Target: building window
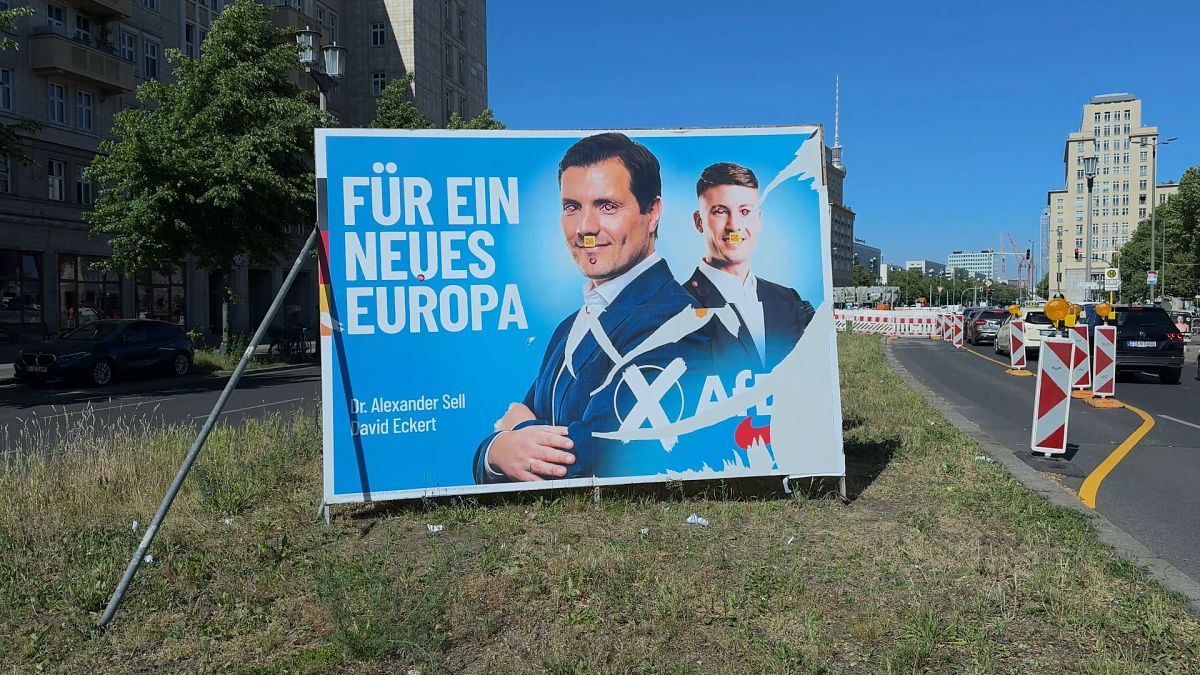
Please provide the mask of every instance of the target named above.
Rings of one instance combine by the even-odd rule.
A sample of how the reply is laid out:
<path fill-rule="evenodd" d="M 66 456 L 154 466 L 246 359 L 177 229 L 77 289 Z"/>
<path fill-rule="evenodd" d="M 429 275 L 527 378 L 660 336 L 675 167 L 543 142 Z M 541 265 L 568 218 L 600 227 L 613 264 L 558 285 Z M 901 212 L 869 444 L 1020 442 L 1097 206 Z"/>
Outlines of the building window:
<path fill-rule="evenodd" d="M 208 31 L 202 28 L 199 30 L 198 43 L 198 53 L 199 57 L 203 56 L 204 47 L 206 42 L 208 38 Z"/>
<path fill-rule="evenodd" d="M 1056 201 L 1057 208 L 1063 208 L 1064 204 L 1064 199 L 1062 198 L 1057 198 Z"/>
<path fill-rule="evenodd" d="M 450 44 L 444 44 L 444 73 L 447 78 L 453 78 L 454 74 L 454 62 L 455 64 L 453 49 Z"/>
<path fill-rule="evenodd" d="M 62 84 L 50 83 L 49 86 L 48 118 L 51 123 L 65 124 L 65 89 Z"/>
<path fill-rule="evenodd" d="M 104 259 L 99 257 L 59 253 L 59 329 L 74 328 L 82 324 L 101 319 L 122 319 L 121 279 L 116 273 L 99 271 L 93 268 L 93 264 Z"/>
<path fill-rule="evenodd" d="M 1099 138 L 1100 132 L 1101 127 L 1097 125 L 1093 129 L 1093 138 Z M 1094 147 L 1098 148 L 1099 142 L 1094 140 Z"/>
<path fill-rule="evenodd" d="M 1077 169 L 1077 180 L 1082 180 L 1084 177 L 1083 172 L 1084 174 L 1083 169 L 1079 169 L 1078 171 Z"/>
<path fill-rule="evenodd" d="M 1056 223 L 1060 223 L 1064 222 L 1064 214 L 1059 212 L 1056 216 Z"/>
<path fill-rule="evenodd" d="M 11 162 L 9 158 L 5 157 L 0 157 L 0 193 L 7 194 L 11 192 L 12 185 L 11 176 Z"/>
<path fill-rule="evenodd" d="M 60 6 L 52 4 L 47 4 L 47 20 L 50 25 L 61 30 L 61 29 L 65 28 L 65 14 L 64 9 Z"/>
<path fill-rule="evenodd" d="M 76 166 L 75 184 L 76 202 L 81 205 L 85 205 L 89 206 L 93 204 L 93 185 L 86 177 L 86 167 L 81 165 Z"/>
<path fill-rule="evenodd" d="M 466 35 L 467 21 L 465 9 L 459 8 L 457 13 L 458 15 L 458 36 L 459 40 L 465 43 L 466 41 Z"/>
<path fill-rule="evenodd" d="M 94 96 L 90 92 L 78 91 L 76 97 L 77 127 L 82 130 L 90 131 L 94 130 Z"/>
<path fill-rule="evenodd" d="M 385 43 L 385 24 L 381 22 L 374 22 L 370 24 L 371 40 L 371 47 L 382 47 Z"/>
<path fill-rule="evenodd" d="M 159 10 L 159 0 L 143 0 L 143 6 L 146 8 L 156 12 Z"/>
<path fill-rule="evenodd" d="M 1139 173 L 1138 175 L 1142 176 L 1146 176 L 1147 174 L 1148 167 L 1144 165 L 1143 165 L 1139 167 Z"/>
<path fill-rule="evenodd" d="M 195 59 L 196 55 L 196 49 L 195 42 L 196 34 L 195 25 L 191 22 L 186 22 L 184 36 L 184 52 L 187 57 Z"/>
<path fill-rule="evenodd" d="M 448 32 L 452 27 L 452 4 L 447 0 L 443 0 L 443 19 L 444 27 Z"/>
<path fill-rule="evenodd" d="M 12 70 L 5 68 L 0 68 L 0 108 L 7 110 L 13 110 L 13 99 Z"/>
<path fill-rule="evenodd" d="M 1083 194 L 1084 192 L 1083 184 L 1081 183 L 1077 183 L 1076 189 L 1076 193 L 1079 194 Z"/>
<path fill-rule="evenodd" d="M 1075 242 L 1075 246 L 1078 248 L 1082 248 L 1083 246 L 1083 239 L 1081 238 L 1076 238 Z"/>
<path fill-rule="evenodd" d="M 48 189 L 48 199 L 55 201 L 65 201 L 64 187 L 65 177 L 65 164 L 63 161 L 50 159 L 47 163 Z"/>
<path fill-rule="evenodd" d="M 43 301 L 41 285 L 42 253 L 38 253 L 8 249 L 0 249 L 0 324 L 38 324 L 43 322 Z"/>
<path fill-rule="evenodd" d="M 1140 180 L 1139 183 L 1139 189 L 1142 190 L 1146 190 L 1148 185 L 1148 181 L 1146 180 Z"/>
<path fill-rule="evenodd" d="M 1110 122 L 1111 120 L 1111 112 L 1105 112 L 1104 115 L 1104 122 Z"/>
<path fill-rule="evenodd" d="M 459 82 L 465 84 L 466 74 L 465 54 L 460 51 L 457 55 L 457 74 Z"/>
<path fill-rule="evenodd" d="M 1124 134 L 1128 135 L 1130 133 L 1131 129 L 1131 128 L 1129 124 L 1125 124 L 1123 128 L 1124 132 Z"/>
<path fill-rule="evenodd" d="M 1143 162 L 1149 161 L 1148 160 L 1148 151 L 1143 150 L 1139 152 L 1139 160 Z"/>
<path fill-rule="evenodd" d="M 330 12 L 329 17 L 329 24 L 331 41 L 335 43 L 338 41 L 338 29 L 339 25 L 338 16 L 336 13 Z"/>
<path fill-rule="evenodd" d="M 1096 112 L 1095 114 L 1094 112 L 1094 122 L 1098 124 L 1101 120 L 1101 114 L 1100 112 Z"/>
<path fill-rule="evenodd" d="M 76 13 L 75 20 L 75 28 L 74 39 L 89 45 L 92 44 L 92 22 L 87 16 L 81 13 Z"/>
<path fill-rule="evenodd" d="M 139 274 L 135 280 L 135 290 L 137 318 L 162 320 L 182 326 L 186 318 L 185 280 L 183 272 L 178 266 L 167 270 Z"/>
<path fill-rule="evenodd" d="M 123 59 L 130 62 L 135 62 L 137 38 L 134 34 L 122 31 L 120 35 L 120 54 Z"/>
<path fill-rule="evenodd" d="M 452 111 L 454 110 L 454 95 L 452 91 L 446 88 L 444 95 L 445 101 L 445 116 L 448 123 L 452 115 Z"/>
<path fill-rule="evenodd" d="M 149 40 L 144 40 L 144 76 L 148 79 L 159 77 L 159 45 Z"/>
<path fill-rule="evenodd" d="M 386 72 L 371 72 L 371 92 L 373 97 L 378 98 L 382 95 L 383 91 L 386 86 Z"/>

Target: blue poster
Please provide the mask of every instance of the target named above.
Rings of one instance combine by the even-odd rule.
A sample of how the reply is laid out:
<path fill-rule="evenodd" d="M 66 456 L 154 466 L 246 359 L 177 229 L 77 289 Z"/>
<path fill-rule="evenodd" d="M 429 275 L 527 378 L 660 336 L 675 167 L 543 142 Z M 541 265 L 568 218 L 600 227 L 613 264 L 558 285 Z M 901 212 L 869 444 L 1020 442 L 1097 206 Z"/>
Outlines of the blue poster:
<path fill-rule="evenodd" d="M 749 476 L 845 475 L 832 307 L 829 220 L 822 130 L 812 127 L 617 131 L 413 131 L 354 129 L 317 130 L 316 154 L 321 241 L 321 327 L 325 502 L 335 503 L 570 486 Z"/>

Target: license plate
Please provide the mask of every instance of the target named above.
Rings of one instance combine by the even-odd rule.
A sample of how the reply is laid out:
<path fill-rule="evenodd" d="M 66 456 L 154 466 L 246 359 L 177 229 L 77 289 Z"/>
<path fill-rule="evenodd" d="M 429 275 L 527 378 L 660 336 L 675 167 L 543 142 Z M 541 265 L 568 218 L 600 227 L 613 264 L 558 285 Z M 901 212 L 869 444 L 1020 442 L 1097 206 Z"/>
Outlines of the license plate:
<path fill-rule="evenodd" d="M 45 373 L 48 369 L 44 366 L 40 366 L 34 365 L 32 366 L 27 366 L 26 370 L 30 372 L 41 373 Z"/>
<path fill-rule="evenodd" d="M 1153 348 L 1158 346 L 1158 342 L 1151 340 L 1147 341 L 1143 340 L 1134 340 L 1128 342 L 1128 346 L 1132 348 Z"/>

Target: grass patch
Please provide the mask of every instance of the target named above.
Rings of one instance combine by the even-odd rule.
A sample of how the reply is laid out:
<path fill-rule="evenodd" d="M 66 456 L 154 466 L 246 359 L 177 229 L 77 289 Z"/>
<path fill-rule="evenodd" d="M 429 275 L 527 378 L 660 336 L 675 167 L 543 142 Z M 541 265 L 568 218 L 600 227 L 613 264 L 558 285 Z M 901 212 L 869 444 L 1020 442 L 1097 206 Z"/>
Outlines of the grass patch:
<path fill-rule="evenodd" d="M 809 496 L 737 495 L 732 485 L 606 491 L 597 510 L 588 492 L 343 509 L 331 528 L 313 521 L 320 490 L 319 424 L 312 417 L 272 418 L 218 430 L 196 466 L 111 630 L 99 634 L 93 624 L 191 439 L 186 429 L 110 435 L 60 451 L 11 460 L 0 475 L 0 670 L 95 671 L 230 671 L 248 673 L 393 672 L 705 673 L 888 672 L 1193 672 L 1200 668 L 1200 627 L 1181 602 L 1097 540 L 1086 518 L 1030 494 L 995 464 L 975 460 L 979 446 L 944 421 L 889 370 L 875 336 L 846 335 L 839 340 L 851 505 Z M 682 523 L 694 511 L 712 521 L 707 529 Z M 445 524 L 444 533 L 427 533 L 430 523 Z"/>

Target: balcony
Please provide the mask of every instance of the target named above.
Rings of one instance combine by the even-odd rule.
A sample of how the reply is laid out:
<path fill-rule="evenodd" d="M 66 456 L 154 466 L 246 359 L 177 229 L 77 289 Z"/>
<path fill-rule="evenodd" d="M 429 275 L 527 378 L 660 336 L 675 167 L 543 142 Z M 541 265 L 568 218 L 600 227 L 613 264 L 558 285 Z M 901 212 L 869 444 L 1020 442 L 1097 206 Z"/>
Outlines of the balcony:
<path fill-rule="evenodd" d="M 134 13 L 134 0 L 68 0 L 67 3 L 82 11 L 99 19 L 131 17 Z"/>
<path fill-rule="evenodd" d="M 135 90 L 136 84 L 133 64 L 118 57 L 115 53 L 84 41 L 68 37 L 56 26 L 45 25 L 36 27 L 29 39 L 29 46 L 31 66 L 34 71 L 44 75 L 57 75 L 98 87 L 104 93 L 113 94 L 129 92 Z"/>

